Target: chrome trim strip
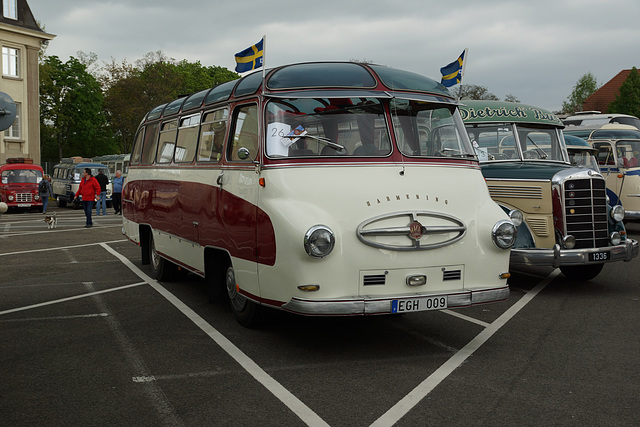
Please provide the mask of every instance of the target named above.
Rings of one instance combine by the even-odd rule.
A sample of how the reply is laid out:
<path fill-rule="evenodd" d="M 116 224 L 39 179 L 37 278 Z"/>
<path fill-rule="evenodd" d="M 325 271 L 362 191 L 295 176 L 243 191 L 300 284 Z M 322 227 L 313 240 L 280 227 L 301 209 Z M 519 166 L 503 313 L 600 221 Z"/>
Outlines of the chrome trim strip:
<path fill-rule="evenodd" d="M 381 215 L 369 219 L 358 225 L 356 232 L 358 238 L 362 243 L 376 248 L 400 251 L 427 250 L 443 247 L 454 243 L 463 238 L 466 233 L 467 229 L 464 223 L 459 219 L 455 217 L 436 212 L 426 211 L 404 211 Z M 441 242 L 424 245 L 420 243 L 420 238 L 416 239 L 411 237 L 411 232 L 410 225 L 417 222 L 422 227 L 421 236 L 428 235 L 452 233 L 458 233 L 455 237 L 449 239 Z M 403 216 L 408 216 L 407 226 L 364 229 L 368 226 L 378 221 L 386 220 Z M 366 236 L 407 236 L 407 245 L 403 246 L 381 243 L 368 240 Z M 425 226 L 418 222 L 420 217 L 430 217 L 443 219 L 451 222 L 456 225 L 446 226 Z"/>
<path fill-rule="evenodd" d="M 295 313 L 305 315 L 333 316 L 338 315 L 362 315 L 391 314 L 391 301 L 399 299 L 412 299 L 424 297 L 431 297 L 446 296 L 448 308 L 468 307 L 474 305 L 502 301 L 508 298 L 510 292 L 508 286 L 498 288 L 474 290 L 449 293 L 437 293 L 410 295 L 404 295 L 396 297 L 375 298 L 361 297 L 354 297 L 331 300 L 320 300 L 293 298 L 281 307 L 286 310 Z"/>

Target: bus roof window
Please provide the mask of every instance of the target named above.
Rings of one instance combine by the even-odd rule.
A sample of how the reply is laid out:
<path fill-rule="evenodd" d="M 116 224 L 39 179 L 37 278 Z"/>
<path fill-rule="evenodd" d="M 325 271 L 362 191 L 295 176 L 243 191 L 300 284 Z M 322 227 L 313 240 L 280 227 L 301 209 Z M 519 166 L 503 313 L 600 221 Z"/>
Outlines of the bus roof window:
<path fill-rule="evenodd" d="M 238 79 L 221 84 L 215 87 L 210 91 L 205 100 L 205 105 L 209 105 L 216 102 L 225 100 L 229 98 L 232 91 L 234 87 L 239 80 Z"/>

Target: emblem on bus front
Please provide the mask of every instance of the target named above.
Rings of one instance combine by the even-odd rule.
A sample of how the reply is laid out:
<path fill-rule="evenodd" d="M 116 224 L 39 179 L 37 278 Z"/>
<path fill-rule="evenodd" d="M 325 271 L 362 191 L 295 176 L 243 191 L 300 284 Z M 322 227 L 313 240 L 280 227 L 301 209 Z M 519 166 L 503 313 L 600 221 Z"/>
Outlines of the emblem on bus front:
<path fill-rule="evenodd" d="M 414 240 L 418 241 L 422 238 L 423 234 L 423 227 L 421 223 L 417 221 L 414 221 L 409 224 L 409 237 Z"/>
<path fill-rule="evenodd" d="M 425 250 L 438 248 L 452 244 L 463 238 L 467 229 L 464 223 L 458 218 L 437 212 L 421 211 L 407 211 L 382 215 L 372 218 L 361 223 L 357 229 L 357 237 L 363 243 L 376 248 L 399 251 Z"/>

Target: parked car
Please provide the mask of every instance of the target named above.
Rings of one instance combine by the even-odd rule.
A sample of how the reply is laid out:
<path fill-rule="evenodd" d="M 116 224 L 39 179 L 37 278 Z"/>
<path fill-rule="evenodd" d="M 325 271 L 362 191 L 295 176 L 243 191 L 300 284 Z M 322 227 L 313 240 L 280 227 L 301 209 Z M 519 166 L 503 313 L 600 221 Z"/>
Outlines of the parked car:
<path fill-rule="evenodd" d="M 517 241 L 511 251 L 510 266 L 558 266 L 565 276 L 582 281 L 597 277 L 606 262 L 629 261 L 638 255 L 638 241 L 628 238 L 623 224 L 624 210 L 619 204 L 611 208 L 607 203 L 605 179 L 601 174 L 591 169 L 575 167 L 571 165 L 562 132 L 563 124 L 555 115 L 545 110 L 524 104 L 494 101 L 465 101 L 461 109 L 461 114 L 469 135 L 476 149 L 491 197 L 518 223 Z"/>

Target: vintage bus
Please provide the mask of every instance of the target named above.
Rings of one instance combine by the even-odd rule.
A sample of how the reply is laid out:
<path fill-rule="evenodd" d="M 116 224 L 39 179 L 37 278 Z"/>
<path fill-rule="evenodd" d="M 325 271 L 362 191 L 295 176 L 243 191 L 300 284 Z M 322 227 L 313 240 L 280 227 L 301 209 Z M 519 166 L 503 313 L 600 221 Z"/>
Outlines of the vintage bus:
<path fill-rule="evenodd" d="M 130 158 L 130 154 L 113 154 L 109 155 L 105 155 L 94 157 L 92 161 L 106 165 L 109 169 L 111 176 L 115 176 L 116 171 L 120 170 L 123 177 L 126 177 L 128 172 Z"/>
<path fill-rule="evenodd" d="M 609 125 L 608 127 L 594 130 L 589 134 L 588 141 L 597 152 L 597 158 L 600 169 L 607 182 L 607 194 L 612 202 L 622 205 L 625 210 L 625 219 L 640 220 L 640 131 L 621 125 Z"/>
<path fill-rule="evenodd" d="M 515 227 L 506 214 L 491 200 L 458 111 L 458 105 L 444 85 L 420 75 L 376 65 L 349 62 L 295 63 L 250 75 L 154 108 L 143 118 L 134 143 L 127 182 L 123 191 L 123 229 L 126 236 L 141 247 L 142 264 L 150 264 L 156 279 L 167 280 L 178 266 L 204 277 L 211 301 L 227 296 L 238 321 L 247 327 L 257 323 L 265 306 L 300 314 L 330 316 L 382 314 L 464 307 L 507 299 L 509 250 L 515 239 Z"/>
<path fill-rule="evenodd" d="M 623 222 L 625 210 L 621 205 L 610 207 L 607 202 L 606 185 L 603 176 L 594 169 L 571 166 L 562 131 L 563 125 L 557 117 L 548 111 L 524 104 L 496 101 L 469 101 L 460 110 L 471 140 L 476 149 L 491 196 L 508 212 L 520 212 L 522 219 L 518 227 L 517 240 L 511 252 L 511 266 L 540 266 L 559 267 L 565 276 L 578 280 L 588 280 L 597 276 L 605 263 L 630 260 L 638 255 L 638 241 L 628 238 Z"/>
<path fill-rule="evenodd" d="M 40 197 L 38 188 L 39 184 L 43 178 L 43 169 L 40 165 L 33 164 L 33 160 L 28 158 L 8 158 L 6 164 L 0 165 L 0 202 L 6 203 L 7 207 L 12 210 L 19 209 L 28 209 L 35 208 L 41 211 L 43 205 Z"/>
<path fill-rule="evenodd" d="M 58 207 L 65 207 L 70 203 L 75 210 L 81 208 L 81 200 L 76 199 L 75 195 L 78 190 L 82 177 L 83 169 L 90 168 L 94 177 L 101 171 L 109 178 L 109 183 L 107 187 L 106 203 L 109 208 L 112 202 L 112 187 L 109 169 L 105 164 L 97 163 L 90 159 L 80 158 L 63 158 L 60 164 L 55 165 L 52 175 L 52 188 Z"/>

